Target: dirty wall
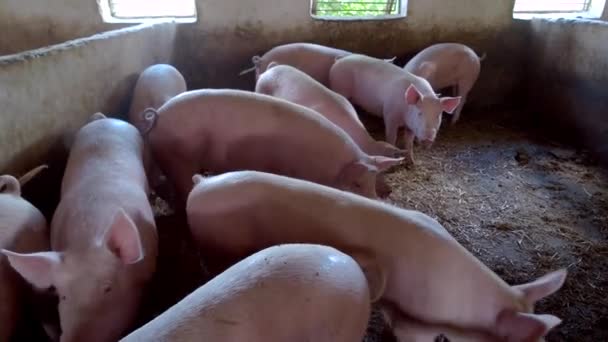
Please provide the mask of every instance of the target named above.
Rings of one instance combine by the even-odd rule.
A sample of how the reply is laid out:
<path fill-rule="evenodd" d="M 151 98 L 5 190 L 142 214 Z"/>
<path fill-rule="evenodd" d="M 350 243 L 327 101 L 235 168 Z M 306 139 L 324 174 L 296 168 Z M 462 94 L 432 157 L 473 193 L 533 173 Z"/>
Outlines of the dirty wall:
<path fill-rule="evenodd" d="M 112 31 L 63 44 L 17 54 L 0 57 L 0 101 L 2 105 L 0 125 L 0 172 L 20 172 L 41 160 L 48 160 L 52 152 L 63 149 L 64 143 L 93 113 L 100 111 L 115 116 L 126 112 L 134 84 L 140 72 L 151 64 L 169 62 L 173 48 L 176 26 L 172 23 L 136 26 L 118 31 Z"/>
<path fill-rule="evenodd" d="M 536 19 L 531 22 L 530 29 L 532 40 L 529 63 L 532 67 L 527 77 L 530 109 L 537 120 L 535 124 L 555 139 L 565 141 L 589 148 L 599 156 L 605 163 L 608 159 L 608 97 L 608 22 L 598 20 Z"/>

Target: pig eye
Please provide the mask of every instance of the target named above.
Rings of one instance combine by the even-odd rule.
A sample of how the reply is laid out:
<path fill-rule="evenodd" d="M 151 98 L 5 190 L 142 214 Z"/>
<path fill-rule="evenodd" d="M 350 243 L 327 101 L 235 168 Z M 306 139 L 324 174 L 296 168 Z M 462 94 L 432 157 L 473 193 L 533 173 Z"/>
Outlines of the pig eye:
<path fill-rule="evenodd" d="M 63 301 L 65 301 L 67 299 L 65 295 L 61 296 L 60 295 L 60 300 Z"/>

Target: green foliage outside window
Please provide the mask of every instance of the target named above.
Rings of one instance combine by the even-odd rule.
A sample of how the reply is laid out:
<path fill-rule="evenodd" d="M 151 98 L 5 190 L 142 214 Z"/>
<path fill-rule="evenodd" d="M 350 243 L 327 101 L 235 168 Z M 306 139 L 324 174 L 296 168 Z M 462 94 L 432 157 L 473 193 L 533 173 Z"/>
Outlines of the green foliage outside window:
<path fill-rule="evenodd" d="M 398 14 L 398 10 L 399 0 L 319 0 L 315 2 L 316 6 L 312 13 L 320 16 L 343 17 L 351 17 L 374 16 L 396 14 Z"/>

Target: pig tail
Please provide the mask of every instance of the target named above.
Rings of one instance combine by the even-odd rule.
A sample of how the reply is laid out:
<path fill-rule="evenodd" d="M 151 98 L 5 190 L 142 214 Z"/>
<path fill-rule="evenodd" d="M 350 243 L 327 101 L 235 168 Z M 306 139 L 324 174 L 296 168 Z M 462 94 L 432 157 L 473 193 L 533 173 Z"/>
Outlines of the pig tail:
<path fill-rule="evenodd" d="M 21 194 L 21 187 L 18 180 L 14 177 L 10 175 L 3 175 L 1 176 L 0 177 L 0 194 L 8 194 L 16 196 L 20 196 Z"/>

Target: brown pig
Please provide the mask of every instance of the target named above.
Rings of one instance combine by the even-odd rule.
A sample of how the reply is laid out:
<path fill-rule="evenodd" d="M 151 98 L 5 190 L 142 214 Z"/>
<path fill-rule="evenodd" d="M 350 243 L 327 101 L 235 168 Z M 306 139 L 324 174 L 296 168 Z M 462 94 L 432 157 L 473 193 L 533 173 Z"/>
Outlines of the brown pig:
<path fill-rule="evenodd" d="M 93 116 L 92 120 L 77 132 L 69 156 L 61 187 L 61 200 L 54 214 L 51 225 L 51 251 L 26 254 L 12 253 L 8 255 L 11 265 L 27 280 L 38 288 L 54 288 L 59 298 L 58 308 L 62 342 L 83 341 L 116 341 L 133 323 L 145 285 L 150 279 L 155 269 L 157 250 L 157 235 L 152 211 L 147 196 L 148 185 L 142 161 L 143 141 L 137 129 L 125 121 L 108 118 L 99 113 Z"/>
<path fill-rule="evenodd" d="M 330 70 L 330 88 L 342 95 L 369 113 L 384 117 L 386 141 L 395 146 L 399 127 L 405 126 L 405 148 L 408 154 L 408 161 L 413 164 L 413 144 L 416 137 L 425 144 L 429 145 L 434 141 L 441 124 L 442 112 L 451 113 L 458 105 L 461 97 L 447 97 L 439 98 L 425 79 L 406 71 L 394 64 L 364 55 L 353 54 L 337 60 Z"/>
<path fill-rule="evenodd" d="M 309 180 L 376 198 L 375 182 L 378 172 L 399 163 L 403 159 L 368 155 L 362 151 L 346 132 L 315 111 L 293 103 L 266 95 L 239 90 L 221 89 L 207 89 L 185 92 L 170 100 L 157 111 L 151 109 L 144 112 L 144 117 L 151 118 L 147 135 L 148 142 L 161 170 L 174 185 L 182 206 L 192 187 L 192 175 L 203 170 L 214 173 L 219 173 L 238 170 L 256 170 L 276 173 Z"/>
<path fill-rule="evenodd" d="M 533 314 L 534 303 L 556 291 L 562 286 L 566 276 L 566 270 L 555 271 L 530 283 L 510 286 L 463 247 L 435 220 L 420 212 L 402 209 L 385 203 L 310 182 L 267 173 L 251 171 L 229 173 L 204 179 L 200 176 L 192 177 L 196 184 L 188 199 L 186 212 L 192 235 L 205 254 L 236 258 L 273 245 L 284 243 L 311 243 L 332 246 L 352 256 L 362 267 L 368 280 L 372 299 L 394 305 L 400 313 L 432 326 L 448 326 L 458 330 L 479 331 L 505 341 L 536 341 L 561 322 L 556 316 Z M 400 327 L 399 316 L 392 315 L 393 327 Z"/>
<path fill-rule="evenodd" d="M 2 175 L 0 179 L 0 249 L 4 252 L 0 256 L 0 341 L 10 341 L 22 313 L 22 309 L 25 305 L 25 298 L 28 294 L 29 289 L 20 277 L 11 267 L 7 257 L 15 253 L 28 253 L 47 250 L 49 246 L 47 223 L 41 212 L 30 203 L 21 197 L 21 186 L 17 179 L 9 175 Z"/>
<path fill-rule="evenodd" d="M 280 65 L 275 62 L 271 62 L 265 72 L 261 74 L 256 84 L 256 92 L 280 98 L 312 109 L 319 113 L 344 130 L 359 146 L 365 152 L 370 155 L 381 155 L 393 157 L 398 157 L 404 154 L 404 151 L 399 149 L 394 146 L 382 141 L 377 141 L 372 138 L 359 118 L 355 109 L 349 101 L 341 95 L 332 91 L 303 72 L 288 65 Z"/>
<path fill-rule="evenodd" d="M 151 108 L 158 109 L 166 102 L 173 97 L 187 90 L 185 79 L 179 71 L 171 65 L 165 64 L 156 64 L 146 68 L 140 75 L 135 86 L 128 116 L 130 123 L 139 128 L 141 127 L 140 114 L 144 109 Z"/>
<path fill-rule="evenodd" d="M 369 293 L 366 279 L 357 263 L 349 256 L 331 247 L 305 244 L 289 244 L 264 249 L 244 259 L 223 272 L 153 320 L 120 341 L 126 342 L 135 341 L 179 342 L 209 341 L 224 342 L 232 341 L 271 342 L 293 341 L 348 342 L 362 341 L 370 315 Z"/>
<path fill-rule="evenodd" d="M 240 76 L 255 70 L 255 76 L 256 82 L 259 77 L 267 68 L 268 64 L 274 61 L 280 64 L 284 64 L 292 66 L 307 74 L 322 84 L 327 86 L 328 82 L 329 72 L 336 59 L 352 54 L 352 52 L 312 43 L 290 43 L 277 46 L 268 51 L 262 56 L 256 56 L 252 57 L 253 67 L 242 71 Z M 394 62 L 395 58 L 383 60 L 390 63 Z"/>
<path fill-rule="evenodd" d="M 441 43 L 432 45 L 421 51 L 408 62 L 404 67 L 405 70 L 424 78 L 428 81 L 434 90 L 450 87 L 454 88 L 454 94 L 461 97 L 461 101 L 454 111 L 451 120 L 452 125 L 458 120 L 461 111 L 466 101 L 467 96 L 477 80 L 480 72 L 480 63 L 486 56 L 479 57 L 470 47 L 465 45 L 456 43 Z"/>

